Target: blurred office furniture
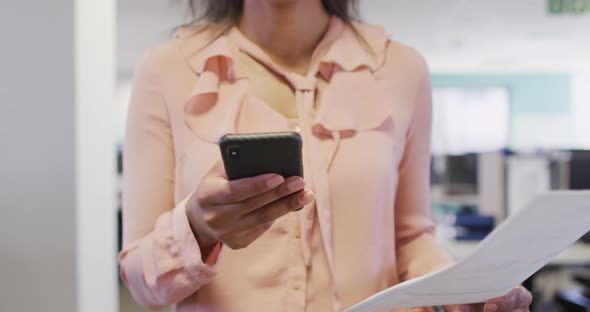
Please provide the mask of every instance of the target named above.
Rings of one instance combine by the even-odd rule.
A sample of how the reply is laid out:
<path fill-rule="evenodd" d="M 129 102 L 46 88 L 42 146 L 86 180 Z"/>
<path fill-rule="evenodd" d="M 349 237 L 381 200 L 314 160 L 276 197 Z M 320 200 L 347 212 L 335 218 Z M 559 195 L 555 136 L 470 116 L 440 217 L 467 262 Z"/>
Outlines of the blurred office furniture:
<path fill-rule="evenodd" d="M 454 202 L 459 201 L 465 204 L 478 205 L 477 200 L 474 196 L 477 194 L 478 182 L 478 159 L 477 154 L 467 154 L 463 155 L 447 155 L 434 157 L 432 163 L 431 178 L 431 182 L 436 190 L 440 192 L 434 199 L 435 201 L 446 202 L 444 201 Z"/>
<path fill-rule="evenodd" d="M 443 210 L 455 210 L 471 206 L 476 212 L 501 220 L 505 217 L 504 188 L 504 158 L 501 152 L 509 144 L 510 112 L 511 99 L 510 90 L 503 86 L 458 86 L 449 85 L 433 87 L 433 113 L 432 146 L 433 157 L 432 170 L 432 202 Z"/>
<path fill-rule="evenodd" d="M 548 265 L 557 267 L 562 266 L 581 267 L 590 266 L 590 245 L 578 242 L 574 244 L 555 257 Z M 437 240 L 442 247 L 455 259 L 460 260 L 470 255 L 477 247 L 480 242 L 478 241 L 458 241 L 439 238 Z"/>
<path fill-rule="evenodd" d="M 590 189 L 590 151 L 570 150 L 515 151 L 506 149 L 502 151 L 479 153 L 470 153 L 451 155 L 433 155 L 431 166 L 431 200 L 434 208 L 449 213 L 455 213 L 463 209 L 470 209 L 482 215 L 494 216 L 497 222 L 501 222 L 504 218 L 516 212 L 539 194 L 551 190 L 575 190 Z"/>
<path fill-rule="evenodd" d="M 590 270 L 587 270 L 582 273 L 576 273 L 572 275 L 572 280 L 574 284 L 566 288 L 558 289 L 555 294 L 555 304 L 564 311 L 573 312 L 586 312 L 590 311 Z"/>
<path fill-rule="evenodd" d="M 506 207 L 505 199 L 506 195 L 505 182 L 506 171 L 505 170 L 505 157 L 501 150 L 496 152 L 488 152 L 478 154 L 478 191 L 479 213 L 483 215 L 492 216 L 496 219 L 496 223 L 506 218 Z"/>
<path fill-rule="evenodd" d="M 569 182 L 568 189 L 579 190 L 590 189 L 590 150 L 576 150 L 571 152 L 571 157 L 569 161 Z M 581 239 L 590 244 L 590 232 Z"/>
<path fill-rule="evenodd" d="M 558 290 L 555 298 L 556 304 L 560 307 L 565 311 L 570 312 L 586 312 L 590 311 L 590 289 L 570 289 L 568 290 Z"/>
<path fill-rule="evenodd" d="M 522 207 L 532 200 L 537 194 L 550 190 L 584 189 L 570 187 L 571 174 L 570 173 L 573 167 L 572 159 L 573 151 L 564 150 L 513 151 L 507 149 L 506 154 L 506 212 L 508 215 L 516 212 Z"/>
<path fill-rule="evenodd" d="M 438 217 L 437 238 L 445 249 L 455 258 L 461 259 L 469 255 L 479 244 L 479 240 L 466 240 L 457 229 L 454 222 L 444 222 L 463 212 L 468 212 L 474 215 L 497 216 L 496 221 L 500 224 L 504 217 L 514 213 L 538 194 L 547 190 L 572 189 L 590 189 L 590 151 L 572 150 L 552 150 L 518 151 L 506 150 L 502 152 L 456 155 L 433 155 L 432 172 L 432 197 L 434 216 L 442 210 L 446 215 Z M 523 284 L 534 293 L 535 301 L 532 311 L 576 311 L 588 292 L 586 283 L 590 274 L 590 245 L 582 239 L 559 255 L 549 264 Z M 560 276 L 557 282 L 550 286 L 543 284 L 547 276 Z M 494 207 L 483 209 L 488 201 L 483 197 L 490 193 L 489 200 L 496 202 Z M 476 234 L 467 237 L 475 239 Z M 551 310 L 550 306 L 558 310 Z"/>
<path fill-rule="evenodd" d="M 571 157 L 569 161 L 569 189 L 579 190 L 586 189 L 590 189 L 590 151 L 580 150 L 571 151 Z"/>
<path fill-rule="evenodd" d="M 491 214 L 487 216 L 482 214 L 481 207 L 485 205 L 480 185 L 484 184 L 482 180 L 485 179 L 489 181 L 491 177 L 487 177 L 485 172 L 479 172 L 482 165 L 482 157 L 477 154 L 472 153 L 461 155 L 435 156 L 432 163 L 432 197 L 433 204 L 444 210 L 444 218 L 439 218 L 439 224 L 445 224 L 448 228 L 446 235 L 448 239 L 457 240 L 481 240 L 494 229 L 495 217 Z M 487 190 L 492 189 L 487 186 Z"/>
<path fill-rule="evenodd" d="M 577 273 L 572 276 L 573 280 L 577 282 L 580 287 L 559 289 L 555 296 L 555 301 L 563 308 L 567 311 L 576 312 L 585 312 L 590 311 L 590 265 L 583 273 Z M 569 169 L 567 173 L 568 181 L 568 188 L 576 190 L 585 190 L 590 189 L 590 151 L 578 150 L 570 151 L 569 164 Z M 590 242 L 590 232 L 581 241 L 588 243 Z M 588 258 L 590 262 L 590 254 Z"/>
<path fill-rule="evenodd" d="M 545 312 L 550 310 L 540 307 L 543 305 L 548 305 L 548 301 L 554 298 L 550 297 L 546 298 L 539 287 L 545 285 L 539 285 L 538 279 L 547 273 L 568 270 L 574 268 L 579 270 L 581 269 L 587 272 L 590 267 L 590 245 L 581 243 L 576 243 L 565 250 L 557 256 L 545 267 L 535 274 L 524 283 L 524 286 L 532 292 L 535 299 L 534 305 L 530 308 L 532 312 Z M 438 235 L 437 238 L 440 245 L 454 258 L 458 260 L 464 259 L 468 256 L 477 248 L 479 241 L 464 241 L 450 240 Z M 570 289 L 564 290 L 560 289 L 556 289 L 556 296 L 561 291 L 562 293 L 569 291 L 583 292 L 585 290 L 577 289 Z M 550 305 L 560 305 L 556 297 L 556 303 Z M 558 311 L 575 311 L 567 309 L 568 310 L 555 310 Z"/>
<path fill-rule="evenodd" d="M 448 225 L 452 227 L 452 239 L 458 241 L 481 241 L 494 230 L 495 224 L 495 218 L 492 216 L 488 216 L 482 215 L 475 211 L 467 210 L 463 210 L 450 216 Z"/>
<path fill-rule="evenodd" d="M 484 216 L 491 216 L 499 221 L 505 218 L 505 186 L 504 156 L 500 150 L 496 152 L 472 153 L 460 155 L 434 155 L 432 162 L 431 179 L 432 183 L 431 194 L 433 206 L 448 212 L 457 212 L 461 209 L 470 209 Z"/>
<path fill-rule="evenodd" d="M 533 198 L 542 193 L 551 189 L 551 180 L 549 168 L 550 166 L 550 160 L 545 155 L 532 153 L 532 154 L 519 153 L 508 156 L 506 162 L 506 174 L 507 214 L 510 215 L 517 212 L 531 202 Z"/>

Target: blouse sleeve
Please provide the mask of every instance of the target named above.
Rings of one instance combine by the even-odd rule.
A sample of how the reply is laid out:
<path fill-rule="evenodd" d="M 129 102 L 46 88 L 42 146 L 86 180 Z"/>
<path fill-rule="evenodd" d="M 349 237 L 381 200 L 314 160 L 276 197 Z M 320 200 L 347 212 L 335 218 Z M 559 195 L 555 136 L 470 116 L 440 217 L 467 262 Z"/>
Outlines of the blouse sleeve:
<path fill-rule="evenodd" d="M 437 244 L 434 237 L 434 227 L 430 214 L 430 144 L 432 113 L 432 105 L 430 77 L 427 67 L 422 57 L 416 55 L 417 61 L 415 66 L 418 70 L 418 81 L 413 113 L 407 134 L 404 154 L 399 169 L 399 181 L 395 203 L 395 221 L 396 251 L 399 275 L 402 280 L 414 278 L 429 273 L 435 268 L 445 266 L 452 263 L 451 259 Z"/>
<path fill-rule="evenodd" d="M 137 68 L 128 115 L 124 149 L 123 222 L 123 249 L 120 254 L 120 276 L 137 302 L 150 308 L 158 309 L 164 306 L 176 303 L 188 297 L 213 278 L 216 273 L 212 266 L 216 260 L 217 248 L 204 263 L 197 241 L 191 229 L 185 210 L 187 198 L 175 206 L 173 197 L 174 191 L 174 174 L 175 162 L 170 123 L 167 107 L 161 93 L 156 69 L 152 61 L 151 52 L 142 58 Z"/>

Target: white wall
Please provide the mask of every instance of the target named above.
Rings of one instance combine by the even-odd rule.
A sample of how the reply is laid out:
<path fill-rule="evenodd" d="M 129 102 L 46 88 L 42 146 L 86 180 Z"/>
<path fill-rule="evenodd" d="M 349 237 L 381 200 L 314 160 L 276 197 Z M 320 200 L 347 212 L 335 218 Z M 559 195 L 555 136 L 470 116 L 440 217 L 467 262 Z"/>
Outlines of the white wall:
<path fill-rule="evenodd" d="M 532 150 L 541 148 L 562 149 L 569 149 L 577 146 L 574 138 L 573 115 L 566 112 L 566 114 L 521 114 L 513 116 L 510 130 L 511 134 L 511 147 L 518 150 Z"/>
<path fill-rule="evenodd" d="M 105 19 L 111 0 L 93 1 L 101 4 L 92 6 L 92 0 L 31 0 L 27 1 L 0 1 L 0 37 L 2 41 L 0 54 L 0 311 L 116 311 L 115 220 L 113 205 L 114 150 L 104 126 L 106 110 L 112 99 L 114 64 L 109 53 L 114 47 L 110 33 L 114 16 Z M 74 31 L 74 25 L 82 26 Z"/>
<path fill-rule="evenodd" d="M 458 73 L 493 72 L 566 72 L 585 69 L 590 71 L 590 65 L 587 61 L 590 54 L 590 42 L 587 38 L 587 28 L 590 22 L 590 14 L 570 14 L 555 16 L 547 14 L 547 1 L 539 0 L 516 1 L 512 0 L 368 0 L 360 2 L 362 17 L 367 22 L 384 25 L 393 38 L 413 46 L 426 56 L 433 72 Z M 118 57 L 120 70 L 127 73 L 132 71 L 135 63 L 144 49 L 170 37 L 171 29 L 187 20 L 183 5 L 187 1 L 175 0 L 119 0 Z"/>
<path fill-rule="evenodd" d="M 75 92 L 74 77 L 73 10 L 72 1 L 64 0 L 46 1 L 0 1 L 0 11 L 2 47 L 0 54 L 0 219 L 0 311 L 76 311 L 76 283 L 75 172 L 74 127 L 75 115 L 74 106 Z"/>
<path fill-rule="evenodd" d="M 579 70 L 590 70 L 588 59 L 590 52 L 587 27 L 590 22 L 590 14 L 572 14 L 554 15 L 548 14 L 547 0 L 411 0 L 373 0 L 361 2 L 361 11 L 365 19 L 370 22 L 384 25 L 393 38 L 409 44 L 425 55 L 433 72 L 453 73 L 560 72 L 567 72 Z"/>

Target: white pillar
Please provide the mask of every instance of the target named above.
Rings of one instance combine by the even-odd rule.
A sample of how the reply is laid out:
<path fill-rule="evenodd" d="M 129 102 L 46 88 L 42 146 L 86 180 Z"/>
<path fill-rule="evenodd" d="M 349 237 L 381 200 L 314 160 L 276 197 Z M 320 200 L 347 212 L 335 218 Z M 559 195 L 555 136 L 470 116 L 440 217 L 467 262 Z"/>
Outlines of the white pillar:
<path fill-rule="evenodd" d="M 116 0 L 74 0 L 75 10 L 75 24 L 76 112 L 77 226 L 77 257 L 78 311 L 85 312 L 118 311 L 118 292 L 116 256 L 116 235 L 115 172 L 115 119 L 112 112 L 115 102 L 116 69 L 115 54 Z"/>
<path fill-rule="evenodd" d="M 0 57 L 0 311 L 117 311 L 116 255 L 115 173 L 115 149 L 110 127 L 112 119 L 109 113 L 113 100 L 115 68 L 114 51 L 115 0 L 29 0 L 25 1 L 0 1 L 0 35 L 2 39 Z"/>

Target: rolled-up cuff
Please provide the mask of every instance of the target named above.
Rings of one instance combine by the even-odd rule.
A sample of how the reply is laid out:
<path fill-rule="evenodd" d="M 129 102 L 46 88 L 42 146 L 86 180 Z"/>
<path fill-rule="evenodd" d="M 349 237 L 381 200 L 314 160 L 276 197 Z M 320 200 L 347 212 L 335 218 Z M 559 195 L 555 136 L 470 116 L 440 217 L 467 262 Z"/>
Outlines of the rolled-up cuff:
<path fill-rule="evenodd" d="M 180 253 L 183 260 L 186 271 L 200 283 L 205 284 L 211 280 L 217 273 L 216 268 L 221 252 L 222 248 L 221 244 L 216 245 L 203 262 L 203 255 L 201 254 L 199 245 L 191 228 L 186 212 L 186 205 L 190 198 L 190 196 L 179 203 L 173 211 L 174 229 L 175 238 L 178 244 Z"/>

